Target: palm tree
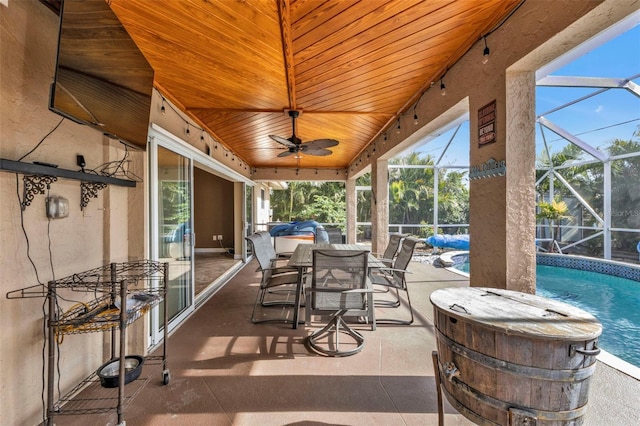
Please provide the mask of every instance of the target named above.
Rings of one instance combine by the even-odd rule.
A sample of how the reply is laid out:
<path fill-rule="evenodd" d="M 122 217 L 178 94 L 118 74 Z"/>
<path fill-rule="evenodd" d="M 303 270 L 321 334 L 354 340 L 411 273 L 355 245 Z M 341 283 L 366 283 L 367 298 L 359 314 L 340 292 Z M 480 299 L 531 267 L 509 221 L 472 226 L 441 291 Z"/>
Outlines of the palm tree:
<path fill-rule="evenodd" d="M 557 198 L 550 202 L 542 201 L 538 203 L 538 212 L 535 217 L 540 220 L 547 220 L 549 225 L 550 235 L 552 240 L 549 245 L 549 251 L 552 252 L 557 245 L 557 239 L 559 235 L 561 221 L 564 219 L 571 219 L 571 216 L 567 214 L 568 212 L 568 207 L 566 203 Z"/>

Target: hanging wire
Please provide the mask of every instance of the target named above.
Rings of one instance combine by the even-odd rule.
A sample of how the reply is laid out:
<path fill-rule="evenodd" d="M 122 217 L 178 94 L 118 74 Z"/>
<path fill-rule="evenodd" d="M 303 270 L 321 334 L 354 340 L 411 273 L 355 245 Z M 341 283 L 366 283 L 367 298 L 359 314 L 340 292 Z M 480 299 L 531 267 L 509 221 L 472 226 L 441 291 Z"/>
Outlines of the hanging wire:
<path fill-rule="evenodd" d="M 17 161 L 21 161 L 36 150 L 36 149 L 40 147 L 45 140 L 61 125 L 64 120 L 64 117 L 63 117 L 39 142 L 29 151 L 18 159 Z"/>
<path fill-rule="evenodd" d="M 203 135 L 199 139 L 204 142 L 205 129 L 195 125 L 183 117 L 180 111 L 176 110 L 170 102 L 167 102 L 167 104 L 172 111 L 185 123 L 186 127 L 185 134 L 190 135 L 191 133 L 190 128 L 193 127 L 196 131 L 200 131 Z M 166 111 L 165 106 L 165 99 L 158 89 L 154 87 L 154 88 L 161 98 L 162 102 L 161 112 Z M 225 157 L 228 157 L 230 152 L 233 156 L 232 161 L 235 161 L 235 157 L 241 158 L 234 153 L 230 150 L 225 149 Z M 215 142 L 214 149 L 217 150 L 218 148 L 218 141 L 212 138 Z"/>

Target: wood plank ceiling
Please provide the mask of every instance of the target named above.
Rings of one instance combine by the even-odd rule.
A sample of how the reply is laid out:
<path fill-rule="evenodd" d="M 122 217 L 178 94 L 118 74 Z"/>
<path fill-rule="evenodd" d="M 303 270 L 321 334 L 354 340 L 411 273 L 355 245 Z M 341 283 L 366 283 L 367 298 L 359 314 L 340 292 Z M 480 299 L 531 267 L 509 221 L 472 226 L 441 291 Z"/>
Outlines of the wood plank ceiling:
<path fill-rule="evenodd" d="M 437 81 L 470 47 L 502 21 L 521 0 L 330 0 L 175 0 L 159 3 L 155 0 L 109 0 L 109 4 L 155 71 L 155 85 L 162 94 L 184 111 L 216 139 L 252 167 L 344 168 L 378 135 L 394 123 L 398 115 L 410 108 L 433 81 Z M 340 141 L 330 156 L 320 157 L 306 155 L 278 158 L 284 147 L 271 139 L 269 134 L 289 138 L 292 133 L 291 119 L 283 111 L 290 109 L 301 110 L 295 135 L 305 142 L 326 137 Z"/>

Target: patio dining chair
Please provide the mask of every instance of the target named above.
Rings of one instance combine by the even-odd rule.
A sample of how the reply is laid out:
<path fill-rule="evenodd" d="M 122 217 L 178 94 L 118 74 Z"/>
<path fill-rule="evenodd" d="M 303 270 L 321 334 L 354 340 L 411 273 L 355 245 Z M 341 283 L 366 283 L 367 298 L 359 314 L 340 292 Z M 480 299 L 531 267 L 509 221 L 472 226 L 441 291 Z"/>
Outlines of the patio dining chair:
<path fill-rule="evenodd" d="M 375 315 L 373 305 L 372 289 L 368 277 L 368 251 L 354 250 L 313 250 L 313 269 L 306 281 L 306 303 L 305 314 L 307 323 L 311 323 L 311 316 L 320 316 L 328 319 L 327 324 L 309 335 L 307 339 L 308 345 L 316 352 L 330 356 L 348 356 L 360 352 L 364 345 L 364 337 L 357 331 L 353 329 L 343 317 L 366 317 L 372 328 L 375 329 Z M 347 342 L 340 341 L 347 336 Z"/>
<path fill-rule="evenodd" d="M 286 260 L 291 257 L 291 252 L 285 252 L 277 253 L 271 239 L 271 235 L 269 231 L 261 231 L 256 234 L 261 236 L 265 245 L 268 255 L 271 259 L 275 261 L 282 260 Z"/>
<path fill-rule="evenodd" d="M 253 253 L 259 265 L 258 269 L 261 273 L 261 278 L 259 287 L 252 313 L 251 319 L 253 323 L 280 321 L 285 322 L 291 322 L 287 317 L 267 318 L 256 318 L 256 312 L 258 307 L 281 306 L 281 307 L 290 306 L 291 310 L 295 309 L 295 294 L 299 278 L 297 269 L 284 266 L 275 266 L 274 260 L 271 259 L 266 244 L 271 244 L 264 241 L 263 237 L 258 234 L 253 234 L 245 238 L 252 246 Z M 267 295 L 277 294 L 279 298 L 275 300 L 267 299 Z"/>
<path fill-rule="evenodd" d="M 325 230 L 328 236 L 328 242 L 331 244 L 342 244 L 342 231 L 337 227 L 325 227 Z"/>
<path fill-rule="evenodd" d="M 396 233 L 389 233 L 389 240 L 386 248 L 380 259 L 380 261 L 386 265 L 386 266 L 391 267 L 394 261 L 399 249 L 401 242 L 408 234 Z"/>
<path fill-rule="evenodd" d="M 377 319 L 375 323 L 382 324 L 403 324 L 407 325 L 413 323 L 414 317 L 409 293 L 406 280 L 407 268 L 411 260 L 416 246 L 421 240 L 411 237 L 406 237 L 402 241 L 399 253 L 393 262 L 392 267 L 380 268 L 370 274 L 370 279 L 373 285 L 396 291 L 389 291 L 389 295 L 395 293 L 395 297 L 390 300 L 386 296 L 375 301 L 375 306 L 386 308 L 398 308 L 402 306 L 402 299 L 400 292 L 404 292 L 406 296 L 406 301 L 410 316 L 409 320 L 392 318 L 387 318 Z M 377 297 L 382 293 L 376 292 Z"/>

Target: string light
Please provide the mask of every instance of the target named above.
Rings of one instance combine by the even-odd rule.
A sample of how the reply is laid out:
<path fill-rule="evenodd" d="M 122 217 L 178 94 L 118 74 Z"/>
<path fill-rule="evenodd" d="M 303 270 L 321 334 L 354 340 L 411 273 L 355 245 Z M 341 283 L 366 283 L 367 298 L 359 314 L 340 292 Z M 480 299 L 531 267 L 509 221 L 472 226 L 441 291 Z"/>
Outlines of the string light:
<path fill-rule="evenodd" d="M 483 53 L 483 57 L 482 62 L 483 64 L 487 64 L 489 60 L 490 52 L 490 50 L 487 44 L 486 35 L 484 38 L 485 47 Z"/>
<path fill-rule="evenodd" d="M 444 96 L 446 95 L 446 89 L 442 76 L 440 86 L 441 95 Z"/>
<path fill-rule="evenodd" d="M 189 138 L 191 135 L 191 127 L 193 126 L 195 131 L 201 131 L 200 141 L 204 146 L 205 151 L 208 155 L 212 155 L 212 148 L 218 150 L 219 142 L 211 136 L 211 146 L 206 142 L 205 129 L 196 125 L 192 125 L 188 120 L 183 117 L 180 111 L 176 110 L 170 102 L 165 105 L 165 98 L 158 89 L 154 87 L 161 99 L 161 106 L 160 110 L 162 114 L 165 114 L 168 106 L 179 118 L 183 120 L 185 126 L 185 133 Z M 225 153 L 225 157 L 229 157 L 229 153 L 233 155 L 231 161 L 235 162 L 237 156 L 237 164 L 239 168 L 243 168 L 246 170 L 251 170 L 247 168 L 248 165 L 241 161 L 241 158 L 235 154 L 235 152 L 228 150 L 222 145 Z"/>
<path fill-rule="evenodd" d="M 384 141 L 387 141 L 387 134 L 385 131 L 384 136 Z"/>
<path fill-rule="evenodd" d="M 396 133 L 399 134 L 400 134 L 401 130 L 400 118 L 399 120 L 398 118 L 398 124 Z"/>
<path fill-rule="evenodd" d="M 418 125 L 419 123 L 418 117 L 416 112 L 417 102 L 415 106 L 414 104 L 414 125 Z"/>

